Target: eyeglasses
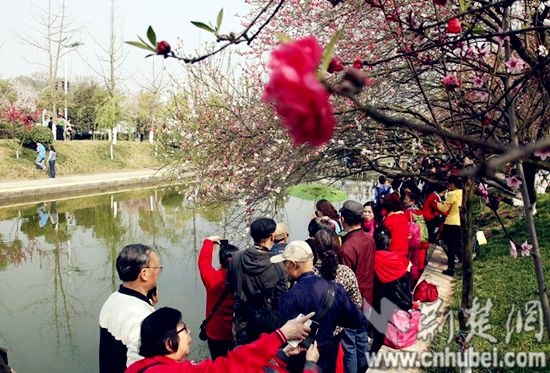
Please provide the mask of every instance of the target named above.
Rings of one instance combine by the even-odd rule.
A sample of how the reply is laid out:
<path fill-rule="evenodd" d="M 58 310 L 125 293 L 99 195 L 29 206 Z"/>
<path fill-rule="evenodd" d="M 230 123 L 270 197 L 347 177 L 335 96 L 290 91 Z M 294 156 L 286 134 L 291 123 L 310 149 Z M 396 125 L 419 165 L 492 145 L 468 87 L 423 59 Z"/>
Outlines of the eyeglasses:
<path fill-rule="evenodd" d="M 163 270 L 163 266 L 147 266 L 142 268 L 158 269 L 161 271 Z"/>
<path fill-rule="evenodd" d="M 191 332 L 187 327 L 185 323 L 183 323 L 183 327 L 181 329 L 177 330 L 176 331 L 176 335 L 182 332 L 182 331 L 186 331 L 188 335 L 191 335 Z"/>

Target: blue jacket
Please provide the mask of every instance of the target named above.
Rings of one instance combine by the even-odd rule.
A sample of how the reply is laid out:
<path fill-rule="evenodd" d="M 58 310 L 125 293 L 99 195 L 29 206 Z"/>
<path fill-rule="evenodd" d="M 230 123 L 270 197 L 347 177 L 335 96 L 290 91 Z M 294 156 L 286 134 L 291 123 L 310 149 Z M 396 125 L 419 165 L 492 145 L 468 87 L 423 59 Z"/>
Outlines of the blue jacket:
<path fill-rule="evenodd" d="M 307 272 L 298 277 L 293 285 L 286 293 L 282 295 L 279 301 L 279 312 L 283 322 L 295 318 L 301 313 L 305 315 L 311 312 L 317 313 L 312 319 L 320 323 L 316 340 L 320 349 L 327 346 L 332 342 L 334 329 L 338 325 L 344 327 L 355 329 L 359 328 L 366 320 L 360 309 L 353 303 L 344 289 L 340 284 L 334 283 L 335 294 L 334 299 L 330 308 L 325 314 L 321 321 L 319 317 L 325 307 L 329 286 L 329 282 L 318 276 L 313 272 Z"/>

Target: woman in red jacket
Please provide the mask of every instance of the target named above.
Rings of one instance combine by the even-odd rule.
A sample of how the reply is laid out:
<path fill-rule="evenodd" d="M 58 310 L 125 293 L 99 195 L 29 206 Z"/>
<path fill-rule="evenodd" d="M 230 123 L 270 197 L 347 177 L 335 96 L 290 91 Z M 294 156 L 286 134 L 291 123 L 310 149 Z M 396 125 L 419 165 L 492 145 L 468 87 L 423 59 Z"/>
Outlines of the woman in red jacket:
<path fill-rule="evenodd" d="M 427 226 L 429 237 L 429 243 L 437 243 L 439 238 L 439 233 L 443 224 L 444 218 L 442 214 L 437 207 L 437 204 L 442 202 L 442 197 L 447 187 L 441 184 L 436 184 L 433 191 L 427 196 L 422 209 L 423 216 Z"/>
<path fill-rule="evenodd" d="M 220 237 L 214 236 L 205 239 L 198 258 L 198 265 L 201 278 L 206 290 L 206 320 L 208 320 L 206 327 L 206 332 L 208 345 L 212 359 L 215 359 L 220 356 L 225 356 L 231 349 L 233 345 L 233 336 L 232 331 L 234 299 L 233 294 L 229 294 L 225 291 L 228 266 L 233 255 L 239 248 L 228 244 L 221 245 L 219 252 L 219 257 L 220 269 L 215 269 L 212 264 L 214 244 L 220 245 Z"/>
<path fill-rule="evenodd" d="M 394 192 L 385 197 L 383 201 L 383 206 L 388 212 L 388 213 L 384 220 L 383 224 L 390 232 L 392 238 L 389 247 L 389 251 L 397 253 L 405 257 L 408 255 L 408 236 L 409 232 L 408 225 L 408 221 L 404 213 L 402 204 L 398 193 Z"/>
<path fill-rule="evenodd" d="M 308 335 L 310 328 L 304 323 L 314 316 L 314 312 L 303 317 L 290 320 L 279 329 L 270 334 L 262 334 L 259 339 L 250 344 L 243 345 L 228 353 L 227 357 L 220 357 L 214 360 L 209 359 L 196 363 L 184 359 L 189 353 L 192 340 L 190 336 L 191 332 L 183 321 L 181 312 L 175 309 L 163 307 L 145 318 L 141 325 L 139 354 L 145 358 L 130 365 L 125 373 L 162 373 L 166 372 L 179 373 L 193 373 L 197 372 L 212 373 L 229 373 L 233 372 L 246 373 L 258 373 L 268 364 L 282 346 L 290 340 L 302 340 Z"/>

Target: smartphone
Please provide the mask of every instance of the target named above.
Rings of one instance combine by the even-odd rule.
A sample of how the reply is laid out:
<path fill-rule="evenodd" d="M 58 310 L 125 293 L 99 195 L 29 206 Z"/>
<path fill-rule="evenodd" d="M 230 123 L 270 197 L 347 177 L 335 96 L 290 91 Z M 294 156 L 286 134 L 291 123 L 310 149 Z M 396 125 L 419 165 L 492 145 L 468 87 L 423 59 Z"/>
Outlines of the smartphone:
<path fill-rule="evenodd" d="M 220 247 L 223 247 L 228 245 L 229 243 L 230 242 L 226 239 L 220 239 Z"/>
<path fill-rule="evenodd" d="M 319 323 L 313 320 L 311 320 L 311 324 L 309 325 L 311 329 L 310 333 L 309 334 L 299 345 L 305 348 L 308 349 L 315 340 L 319 329 Z"/>

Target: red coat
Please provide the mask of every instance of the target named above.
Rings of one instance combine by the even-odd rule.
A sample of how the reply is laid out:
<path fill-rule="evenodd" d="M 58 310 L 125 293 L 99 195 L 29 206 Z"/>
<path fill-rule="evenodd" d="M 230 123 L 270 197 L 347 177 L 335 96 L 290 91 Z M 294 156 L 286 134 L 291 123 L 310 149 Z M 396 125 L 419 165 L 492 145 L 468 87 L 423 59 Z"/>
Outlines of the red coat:
<path fill-rule="evenodd" d="M 441 213 L 437 207 L 437 202 L 441 202 L 441 197 L 436 193 L 432 191 L 427 197 L 422 208 L 422 213 L 424 218 L 426 222 L 432 221 L 435 217 Z"/>
<path fill-rule="evenodd" d="M 227 270 L 222 268 L 216 269 L 212 266 L 213 246 L 213 242 L 205 239 L 198 258 L 198 265 L 201 278 L 206 290 L 206 309 L 205 318 L 208 316 L 224 292 L 226 284 Z M 233 339 L 232 329 L 234 300 L 233 294 L 229 294 L 216 311 L 214 315 L 207 325 L 206 330 L 208 337 L 214 340 L 222 340 L 229 341 Z"/>
<path fill-rule="evenodd" d="M 409 255 L 408 254 L 408 235 L 409 231 L 408 226 L 408 221 L 406 215 L 403 213 L 394 213 L 386 217 L 384 221 L 384 226 L 389 230 L 391 235 L 391 239 L 389 247 L 389 250 L 393 252 L 400 253 L 405 256 Z"/>
<path fill-rule="evenodd" d="M 250 344 L 240 346 L 229 352 L 226 357 L 220 357 L 213 361 L 209 359 L 196 363 L 186 360 L 179 362 L 164 356 L 157 356 L 150 358 L 145 358 L 130 365 L 124 373 L 137 373 L 142 369 L 154 363 L 160 363 L 147 369 L 144 373 L 162 373 L 166 372 L 177 373 L 230 373 L 234 372 L 245 373 L 256 373 L 261 372 L 263 367 L 274 357 L 281 346 L 282 342 L 276 333 L 262 334 L 258 340 Z"/>
<path fill-rule="evenodd" d="M 374 262 L 375 243 L 372 237 L 366 232 L 361 229 L 357 229 L 348 233 L 343 237 L 343 241 L 341 249 L 343 264 L 351 268 L 356 275 L 359 287 L 363 300 L 365 300 L 371 305 L 373 300 Z"/>

